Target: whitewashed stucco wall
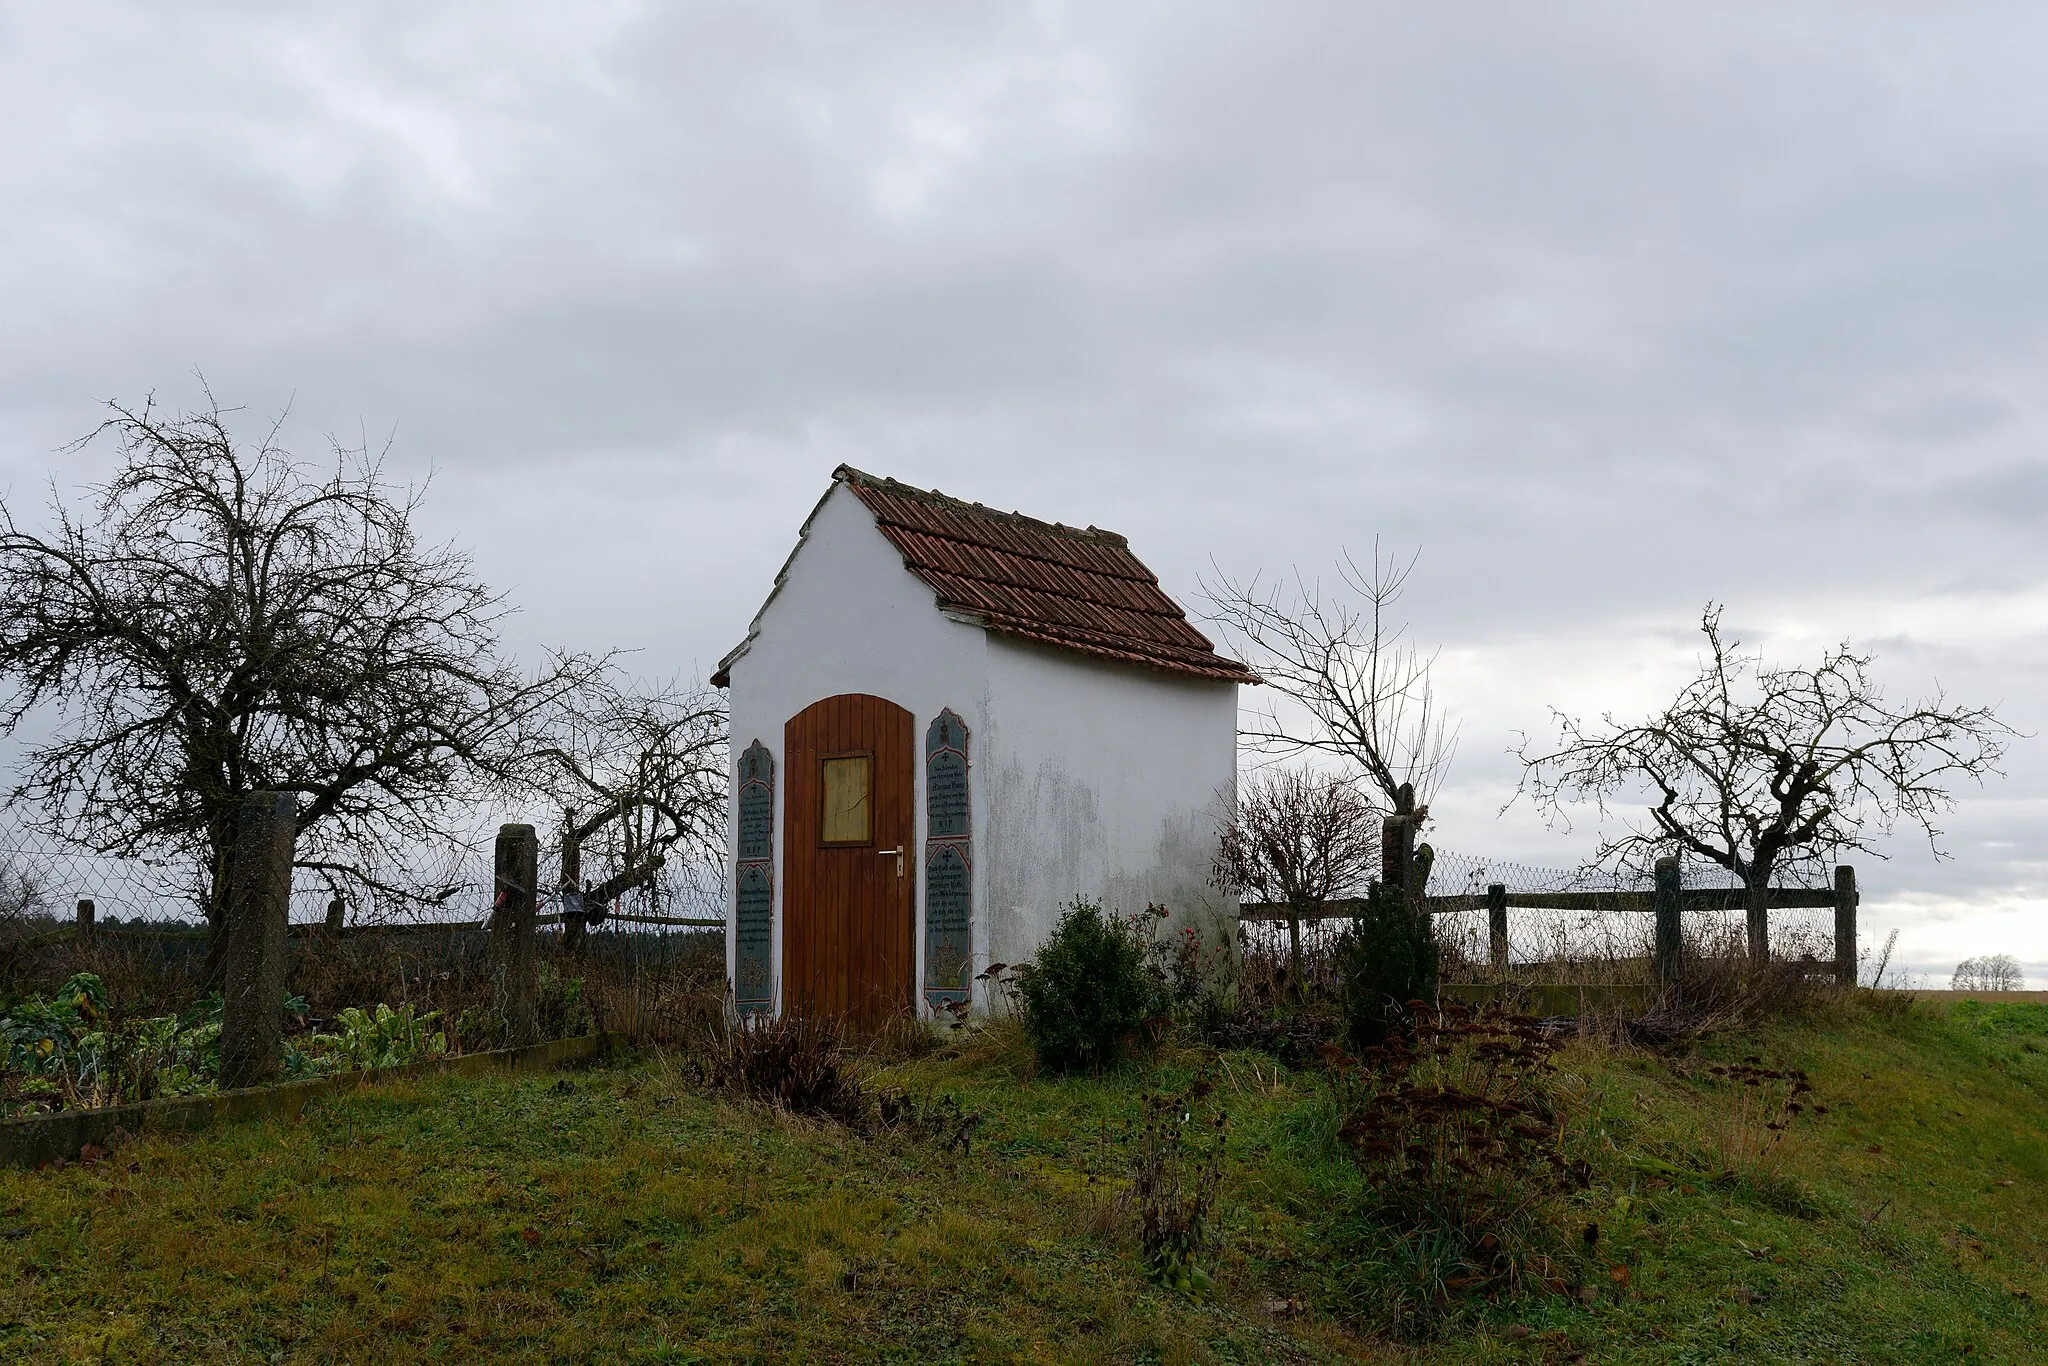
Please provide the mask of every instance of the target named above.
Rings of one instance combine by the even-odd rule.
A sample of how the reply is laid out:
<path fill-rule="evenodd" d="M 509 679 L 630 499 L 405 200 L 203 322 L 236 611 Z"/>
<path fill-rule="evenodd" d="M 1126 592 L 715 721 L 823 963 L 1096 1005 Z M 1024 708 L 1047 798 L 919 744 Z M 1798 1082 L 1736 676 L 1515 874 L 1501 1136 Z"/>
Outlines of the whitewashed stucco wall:
<path fill-rule="evenodd" d="M 950 706 L 970 727 L 970 761 L 979 768 L 986 701 L 985 631 L 941 615 L 931 589 L 912 574 L 855 495 L 837 483 L 818 506 L 774 596 L 762 611 L 751 644 L 729 668 L 733 773 L 741 751 L 757 738 L 775 758 L 774 909 L 772 956 L 781 993 L 785 816 L 784 724 L 816 700 L 849 692 L 883 697 L 912 712 L 917 753 L 914 806 L 919 843 L 923 839 L 924 781 L 922 750 L 925 728 L 941 710 Z M 985 814 L 969 772 L 975 848 L 983 848 Z M 917 982 L 923 983 L 922 885 L 915 890 L 921 930 L 915 937 Z M 728 868 L 737 854 L 737 810 L 728 820 Z M 983 905 L 984 871 L 976 859 L 972 894 L 975 907 Z M 727 969 L 731 981 L 736 945 L 728 904 Z M 923 859 L 908 860 L 922 878 Z"/>
<path fill-rule="evenodd" d="M 1110 910 L 1136 914 L 1155 901 L 1173 911 L 1166 930 L 1196 922 L 1210 942 L 1234 943 L 1233 900 L 1209 885 L 1219 817 L 1235 799 L 1237 685 L 1144 669 L 993 636 L 987 638 L 988 717 L 978 793 L 988 817 L 983 896 L 978 903 L 989 955 L 1011 963 L 1030 956 L 1076 896 L 1099 900 Z"/>
<path fill-rule="evenodd" d="M 949 706 L 969 725 L 976 966 L 1027 959 L 1076 895 L 1099 898 L 1112 909 L 1136 912 L 1153 900 L 1216 928 L 1226 900 L 1207 884 L 1219 805 L 1234 791 L 1236 685 L 1140 669 L 1005 639 L 941 613 L 931 588 L 910 571 L 855 495 L 837 483 L 816 508 L 743 653 L 730 664 L 731 739 L 735 772 L 740 752 L 757 738 L 776 759 L 773 958 L 781 991 L 785 830 L 783 730 L 786 720 L 822 698 L 844 693 L 874 694 L 907 708 L 914 716 L 918 856 L 909 865 L 923 878 L 924 728 Z M 916 982 L 923 983 L 922 881 L 916 890 Z M 728 863 L 737 853 L 737 811 L 728 820 Z M 730 980 L 736 948 L 728 904 L 727 969 Z"/>

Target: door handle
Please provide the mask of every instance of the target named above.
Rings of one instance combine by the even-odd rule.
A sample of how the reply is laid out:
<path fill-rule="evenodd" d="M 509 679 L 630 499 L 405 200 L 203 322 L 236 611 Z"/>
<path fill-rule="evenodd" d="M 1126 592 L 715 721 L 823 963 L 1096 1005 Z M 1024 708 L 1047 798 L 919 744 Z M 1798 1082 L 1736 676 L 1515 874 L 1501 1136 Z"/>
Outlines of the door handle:
<path fill-rule="evenodd" d="M 877 855 L 883 857 L 893 856 L 897 859 L 896 874 L 900 880 L 904 874 L 904 850 L 901 846 L 894 849 L 877 850 Z"/>

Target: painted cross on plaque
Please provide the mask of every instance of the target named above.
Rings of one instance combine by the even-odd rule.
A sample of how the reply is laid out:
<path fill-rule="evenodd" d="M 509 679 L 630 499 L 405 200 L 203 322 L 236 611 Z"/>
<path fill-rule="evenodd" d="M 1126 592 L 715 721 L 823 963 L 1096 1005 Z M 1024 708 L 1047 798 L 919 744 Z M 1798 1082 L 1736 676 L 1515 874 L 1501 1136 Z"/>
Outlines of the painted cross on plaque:
<path fill-rule="evenodd" d="M 735 872 L 734 965 L 734 1001 L 741 1015 L 771 1011 L 774 998 L 773 961 L 773 757 L 758 739 L 739 758 L 737 803 L 738 849 Z"/>
<path fill-rule="evenodd" d="M 947 708 L 929 725 L 926 744 L 926 839 L 924 877 L 925 943 L 924 993 L 931 1008 L 970 999 L 972 971 L 972 855 L 967 726 L 959 716 Z"/>

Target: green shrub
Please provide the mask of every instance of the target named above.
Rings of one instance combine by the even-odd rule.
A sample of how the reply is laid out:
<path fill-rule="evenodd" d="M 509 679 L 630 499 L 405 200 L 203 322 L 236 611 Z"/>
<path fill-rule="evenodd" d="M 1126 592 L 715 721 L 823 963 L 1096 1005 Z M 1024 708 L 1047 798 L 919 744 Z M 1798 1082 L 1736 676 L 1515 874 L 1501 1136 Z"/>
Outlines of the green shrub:
<path fill-rule="evenodd" d="M 1033 961 L 1018 968 L 1017 989 L 1026 1030 L 1041 1066 L 1054 1071 L 1098 1068 L 1114 1064 L 1142 1025 L 1154 1001 L 1156 986 L 1146 967 L 1146 944 L 1128 924 L 1104 913 L 1099 904 L 1078 898 L 1068 909 Z"/>
<path fill-rule="evenodd" d="M 87 972 L 69 978 L 51 999 L 32 996 L 14 1004 L 0 1019 L 0 1117 L 55 1108 L 85 1108 L 217 1090 L 224 998 L 215 991 L 179 1015 L 132 1019 L 115 1024 L 101 979 Z M 304 1013 L 304 1001 L 293 997 L 284 1002 L 287 1012 Z"/>
<path fill-rule="evenodd" d="M 1418 915 L 1402 891 L 1373 882 L 1361 908 L 1339 940 L 1337 951 L 1348 1031 L 1355 1047 L 1368 1048 L 1383 1044 L 1392 1030 L 1410 1026 L 1408 1001 L 1434 1002 L 1437 985 L 1437 946 L 1427 917 Z"/>

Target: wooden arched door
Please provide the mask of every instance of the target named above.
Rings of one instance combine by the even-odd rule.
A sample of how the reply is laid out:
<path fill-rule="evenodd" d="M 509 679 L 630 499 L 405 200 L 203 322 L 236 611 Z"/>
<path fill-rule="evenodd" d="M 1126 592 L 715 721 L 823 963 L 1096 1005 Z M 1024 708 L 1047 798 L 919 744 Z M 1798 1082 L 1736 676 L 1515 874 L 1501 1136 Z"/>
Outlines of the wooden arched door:
<path fill-rule="evenodd" d="M 786 722 L 784 742 L 785 801 L 783 976 L 786 1008 L 841 1016 L 857 1027 L 869 1027 L 911 1007 L 914 978 L 913 938 L 914 832 L 913 799 L 914 720 L 910 712 L 880 697 L 847 693 L 816 702 Z"/>

